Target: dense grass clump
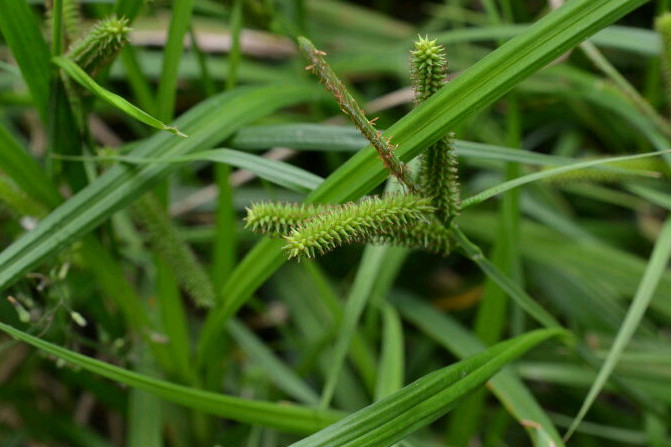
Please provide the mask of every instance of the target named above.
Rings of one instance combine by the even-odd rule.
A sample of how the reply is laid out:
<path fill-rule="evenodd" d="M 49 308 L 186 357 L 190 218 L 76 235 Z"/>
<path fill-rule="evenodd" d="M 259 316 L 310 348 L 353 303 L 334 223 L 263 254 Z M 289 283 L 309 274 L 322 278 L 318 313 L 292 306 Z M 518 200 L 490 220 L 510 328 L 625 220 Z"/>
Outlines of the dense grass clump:
<path fill-rule="evenodd" d="M 0 445 L 184 447 L 188 446 L 411 447 L 492 445 L 671 446 L 669 406 L 671 302 L 671 120 L 671 14 L 666 0 L 572 0 L 562 5 L 514 1 L 358 2 L 343 0 L 285 1 L 0 0 Z"/>

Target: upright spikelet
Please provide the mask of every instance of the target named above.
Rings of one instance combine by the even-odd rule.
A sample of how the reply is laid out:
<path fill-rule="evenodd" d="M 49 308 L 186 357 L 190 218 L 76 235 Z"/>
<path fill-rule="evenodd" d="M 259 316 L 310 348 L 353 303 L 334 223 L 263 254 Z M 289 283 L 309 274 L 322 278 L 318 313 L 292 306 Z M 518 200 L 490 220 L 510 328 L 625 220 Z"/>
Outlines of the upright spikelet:
<path fill-rule="evenodd" d="M 447 63 L 443 48 L 437 44 L 435 40 L 431 41 L 420 36 L 418 41 L 414 43 L 415 48 L 410 52 L 412 57 L 411 68 L 411 77 L 416 100 L 418 104 L 427 99 L 445 85 L 447 73 Z"/>
<path fill-rule="evenodd" d="M 431 198 L 433 205 L 436 209 L 436 215 L 440 221 L 449 224 L 453 217 L 458 214 L 460 206 L 460 198 L 457 167 L 456 150 L 454 143 L 454 135 L 450 134 L 427 149 L 421 158 L 420 179 L 420 185 L 424 193 Z M 427 99 L 440 89 L 446 83 L 447 64 L 443 48 L 434 41 L 420 37 L 411 53 L 411 73 L 416 100 L 419 103 Z"/>
<path fill-rule="evenodd" d="M 114 60 L 118 54 L 128 41 L 127 35 L 130 30 L 128 26 L 128 21 L 125 17 L 119 18 L 112 16 L 97 22 L 86 35 L 76 42 L 72 44 L 66 55 L 75 62 L 88 74 L 93 78 L 98 74 Z"/>
<path fill-rule="evenodd" d="M 62 14 L 63 20 L 63 27 L 65 42 L 68 43 L 73 41 L 78 37 L 81 30 L 82 17 L 78 0 L 63 0 L 63 10 Z M 52 2 L 46 2 L 47 9 L 46 11 L 47 27 L 50 36 L 53 28 L 53 13 Z"/>
<path fill-rule="evenodd" d="M 318 214 L 326 210 L 326 205 L 322 204 L 306 204 L 278 203 L 267 202 L 253 204 L 251 208 L 247 208 L 246 227 L 252 231 L 270 236 L 279 236 L 288 235 L 292 229 L 298 226 L 307 220 L 313 218 Z"/>
<path fill-rule="evenodd" d="M 290 258 L 300 256 L 311 258 L 317 255 L 326 253 L 341 245 L 348 243 L 360 243 L 369 242 L 393 234 L 399 230 L 409 228 L 429 219 L 434 210 L 428 199 L 415 195 L 389 195 L 382 197 L 368 197 L 357 203 L 350 203 L 332 207 L 301 224 L 285 237 L 287 244 L 285 248 Z"/>

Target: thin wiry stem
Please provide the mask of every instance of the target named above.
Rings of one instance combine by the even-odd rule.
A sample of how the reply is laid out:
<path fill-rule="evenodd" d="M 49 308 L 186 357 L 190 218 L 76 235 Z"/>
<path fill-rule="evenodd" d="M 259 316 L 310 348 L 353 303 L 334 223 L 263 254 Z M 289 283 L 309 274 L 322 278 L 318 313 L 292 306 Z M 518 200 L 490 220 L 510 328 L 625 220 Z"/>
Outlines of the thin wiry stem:
<path fill-rule="evenodd" d="M 418 192 L 407 165 L 398 159 L 394 153 L 395 146 L 375 128 L 374 124 L 366 118 L 365 114 L 357 102 L 351 95 L 324 58 L 326 53 L 315 48 L 309 40 L 303 37 L 298 37 L 299 50 L 310 63 L 306 68 L 311 70 L 319 76 L 326 89 L 333 95 L 342 110 L 377 151 L 382 159 L 383 164 L 390 172 L 395 177 L 411 192 Z"/>

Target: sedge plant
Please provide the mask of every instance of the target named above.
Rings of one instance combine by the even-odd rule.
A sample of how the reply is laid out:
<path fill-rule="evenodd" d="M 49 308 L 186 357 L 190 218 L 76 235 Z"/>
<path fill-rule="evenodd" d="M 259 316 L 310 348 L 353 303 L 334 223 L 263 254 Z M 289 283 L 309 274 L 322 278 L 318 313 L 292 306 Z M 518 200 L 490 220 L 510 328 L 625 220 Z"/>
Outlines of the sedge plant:
<path fill-rule="evenodd" d="M 325 53 L 319 50 L 306 38 L 301 37 L 297 40 L 302 53 L 310 63 L 306 68 L 317 74 L 327 90 L 332 93 L 341 109 L 377 151 L 384 166 L 403 187 L 405 192 L 365 197 L 359 201 L 340 204 L 257 203 L 249 207 L 245 221 L 248 229 L 273 237 L 282 237 L 286 242 L 284 248 L 289 258 L 315 258 L 345 244 L 358 243 L 383 243 L 420 249 L 445 255 L 450 252 L 452 237 L 448 226 L 461 209 L 457 167 L 456 150 L 452 133 L 429 147 L 421 157 L 421 167 L 418 174 L 413 174 L 407 165 L 398 159 L 394 152 L 394 145 L 375 128 L 374 122 L 367 118 L 362 109 L 324 59 Z M 411 75 L 416 100 L 418 104 L 430 97 L 446 83 L 447 65 L 444 48 L 434 40 L 419 37 L 411 53 Z"/>

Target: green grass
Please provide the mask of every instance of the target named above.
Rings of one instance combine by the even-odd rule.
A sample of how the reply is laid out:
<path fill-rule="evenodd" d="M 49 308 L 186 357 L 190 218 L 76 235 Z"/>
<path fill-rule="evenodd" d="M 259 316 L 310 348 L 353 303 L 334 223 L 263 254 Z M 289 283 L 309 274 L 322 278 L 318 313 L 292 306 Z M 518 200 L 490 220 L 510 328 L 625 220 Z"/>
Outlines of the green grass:
<path fill-rule="evenodd" d="M 164 2 L 82 0 L 85 25 L 116 13 L 131 20 L 131 42 L 110 67 L 86 73 L 68 58 L 62 20 L 66 1 L 54 1 L 54 26 L 47 29 L 43 1 L 0 0 L 0 333 L 0 446 L 53 445 L 184 447 L 195 445 L 280 446 L 671 445 L 668 332 L 671 325 L 670 123 L 660 56 L 665 51 L 651 24 L 671 5 L 666 0 L 573 0 L 553 12 L 536 2 L 446 0 L 420 6 L 394 1 L 315 0 L 263 2 L 192 0 Z M 314 43 L 385 138 L 390 138 L 399 161 L 419 172 L 415 158 L 449 132 L 456 132 L 463 211 L 451 222 L 455 250 L 445 257 L 400 247 L 348 245 L 315 260 L 288 261 L 283 240 L 259 237 L 242 227 L 246 207 L 265 201 L 343 203 L 402 187 L 393 182 L 374 148 L 350 125 L 299 54 L 295 39 L 303 34 Z M 418 33 L 446 46 L 451 82 L 417 107 L 409 91 L 409 51 Z"/>

